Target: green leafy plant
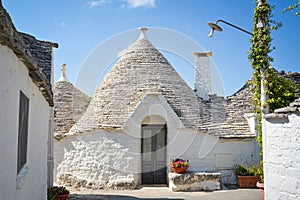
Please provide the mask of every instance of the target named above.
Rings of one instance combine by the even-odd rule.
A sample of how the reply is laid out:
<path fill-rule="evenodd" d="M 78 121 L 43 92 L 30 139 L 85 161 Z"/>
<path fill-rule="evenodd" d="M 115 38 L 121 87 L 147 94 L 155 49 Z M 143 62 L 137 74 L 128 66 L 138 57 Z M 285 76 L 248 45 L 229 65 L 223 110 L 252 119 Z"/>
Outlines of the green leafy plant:
<path fill-rule="evenodd" d="M 261 181 L 260 182 L 264 183 L 264 176 L 263 165 L 263 161 L 261 161 L 260 164 L 259 169 L 258 167 L 257 173 L 260 178 Z"/>
<path fill-rule="evenodd" d="M 300 16 L 300 12 L 298 12 L 298 8 L 300 5 L 300 0 L 297 1 L 299 2 L 297 2 L 293 5 L 289 6 L 283 10 L 283 12 L 290 11 L 296 11 L 296 14 L 295 12 L 296 16 Z"/>
<path fill-rule="evenodd" d="M 272 9 L 275 7 L 271 7 L 267 2 L 267 0 L 260 0 L 262 1 L 257 1 L 257 5 L 254 11 L 254 19 L 253 36 L 250 41 L 252 43 L 252 47 L 250 49 L 248 57 L 251 63 L 254 70 L 252 77 L 252 79 L 248 82 L 251 86 L 252 90 L 254 94 L 252 102 L 255 107 L 255 111 L 257 114 L 257 118 L 258 122 L 257 131 L 258 133 L 257 140 L 262 148 L 262 129 L 261 119 L 262 115 L 261 110 L 261 106 L 267 106 L 265 105 L 261 105 L 261 86 L 262 75 L 266 75 L 264 81 L 262 81 L 263 85 L 265 85 L 267 89 L 266 93 L 269 98 L 265 104 L 268 104 L 271 112 L 278 108 L 286 106 L 291 102 L 297 98 L 296 88 L 294 84 L 289 80 L 288 80 L 283 77 L 279 77 L 277 72 L 272 68 L 270 64 L 273 60 L 273 58 L 269 56 L 269 53 L 273 51 L 274 48 L 271 48 L 271 30 L 277 30 L 282 24 L 272 20 Z"/>
<path fill-rule="evenodd" d="M 235 174 L 241 176 L 260 176 L 261 174 L 261 170 L 262 170 L 261 166 L 258 166 L 254 165 L 249 167 L 244 165 L 239 165 L 235 167 Z"/>
<path fill-rule="evenodd" d="M 235 167 L 235 174 L 241 176 L 245 176 L 249 175 L 248 171 L 246 166 L 241 165 L 237 165 L 239 166 Z"/>
<path fill-rule="evenodd" d="M 50 188 L 49 188 L 47 192 L 48 200 L 54 200 L 57 195 L 65 195 L 70 193 L 68 189 L 67 189 L 63 186 L 54 186 Z"/>

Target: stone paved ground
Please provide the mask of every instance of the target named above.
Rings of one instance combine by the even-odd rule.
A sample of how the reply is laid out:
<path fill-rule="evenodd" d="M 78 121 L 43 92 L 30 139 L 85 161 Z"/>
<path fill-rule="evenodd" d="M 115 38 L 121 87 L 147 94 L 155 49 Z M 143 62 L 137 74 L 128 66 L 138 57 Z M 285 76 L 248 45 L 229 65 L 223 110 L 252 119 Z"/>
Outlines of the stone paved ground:
<path fill-rule="evenodd" d="M 171 192 L 168 187 L 143 187 L 136 190 L 125 190 L 121 191 L 111 190 L 93 190 L 83 189 L 77 190 L 71 189 L 71 194 L 69 200 L 196 200 L 200 199 L 207 200 L 228 200 L 226 199 L 235 200 L 261 200 L 259 189 L 236 189 L 224 190 L 212 192 Z"/>

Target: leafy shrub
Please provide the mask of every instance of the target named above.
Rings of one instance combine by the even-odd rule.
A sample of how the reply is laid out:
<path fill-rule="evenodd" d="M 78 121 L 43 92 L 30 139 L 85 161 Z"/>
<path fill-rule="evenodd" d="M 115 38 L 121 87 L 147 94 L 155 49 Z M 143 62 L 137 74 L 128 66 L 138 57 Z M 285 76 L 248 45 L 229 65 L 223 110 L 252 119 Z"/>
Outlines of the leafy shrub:
<path fill-rule="evenodd" d="M 263 170 L 262 165 L 261 165 L 258 166 L 254 165 L 250 167 L 248 167 L 244 165 L 238 165 L 235 169 L 235 174 L 241 176 L 262 176 L 263 174 Z"/>
<path fill-rule="evenodd" d="M 65 195 L 70 193 L 68 189 L 67 189 L 63 186 L 54 186 L 50 188 L 49 188 L 47 192 L 48 200 L 54 200 L 57 194 L 58 195 Z"/>

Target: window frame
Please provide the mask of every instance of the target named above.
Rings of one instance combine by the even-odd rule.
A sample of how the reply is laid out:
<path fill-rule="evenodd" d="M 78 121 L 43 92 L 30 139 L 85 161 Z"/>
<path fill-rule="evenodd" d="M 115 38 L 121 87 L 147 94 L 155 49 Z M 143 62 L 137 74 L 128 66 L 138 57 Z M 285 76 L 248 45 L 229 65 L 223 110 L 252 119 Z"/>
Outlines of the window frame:
<path fill-rule="evenodd" d="M 18 134 L 18 145 L 17 164 L 17 174 L 18 174 L 27 162 L 27 153 L 28 139 L 29 119 L 29 98 L 21 91 L 20 90 L 19 105 L 19 115 Z"/>

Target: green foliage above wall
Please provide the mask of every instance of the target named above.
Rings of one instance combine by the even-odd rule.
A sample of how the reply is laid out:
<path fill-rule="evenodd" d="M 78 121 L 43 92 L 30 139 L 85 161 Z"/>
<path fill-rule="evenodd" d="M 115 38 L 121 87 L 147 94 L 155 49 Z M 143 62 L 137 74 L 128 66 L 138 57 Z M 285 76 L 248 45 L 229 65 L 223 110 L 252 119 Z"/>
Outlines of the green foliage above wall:
<path fill-rule="evenodd" d="M 255 111 L 257 114 L 259 123 L 257 128 L 258 134 L 257 141 L 262 147 L 261 115 L 262 117 L 261 108 L 261 75 L 265 73 L 265 80 L 263 84 L 268 87 L 266 92 L 269 98 L 266 103 L 268 104 L 271 112 L 278 108 L 287 106 L 291 102 L 297 98 L 296 88 L 294 84 L 289 80 L 288 80 L 283 77 L 279 77 L 277 72 L 272 68 L 270 63 L 273 61 L 273 58 L 268 55 L 274 48 L 271 47 L 272 38 L 271 35 L 271 31 L 275 29 L 276 31 L 282 24 L 272 20 L 272 8 L 267 2 L 267 0 L 260 0 L 262 1 L 257 1 L 257 5 L 254 11 L 254 19 L 253 36 L 250 41 L 252 43 L 252 47 L 250 49 L 248 57 L 251 63 L 254 70 L 252 78 L 249 82 L 254 93 L 252 101 L 255 107 Z"/>

